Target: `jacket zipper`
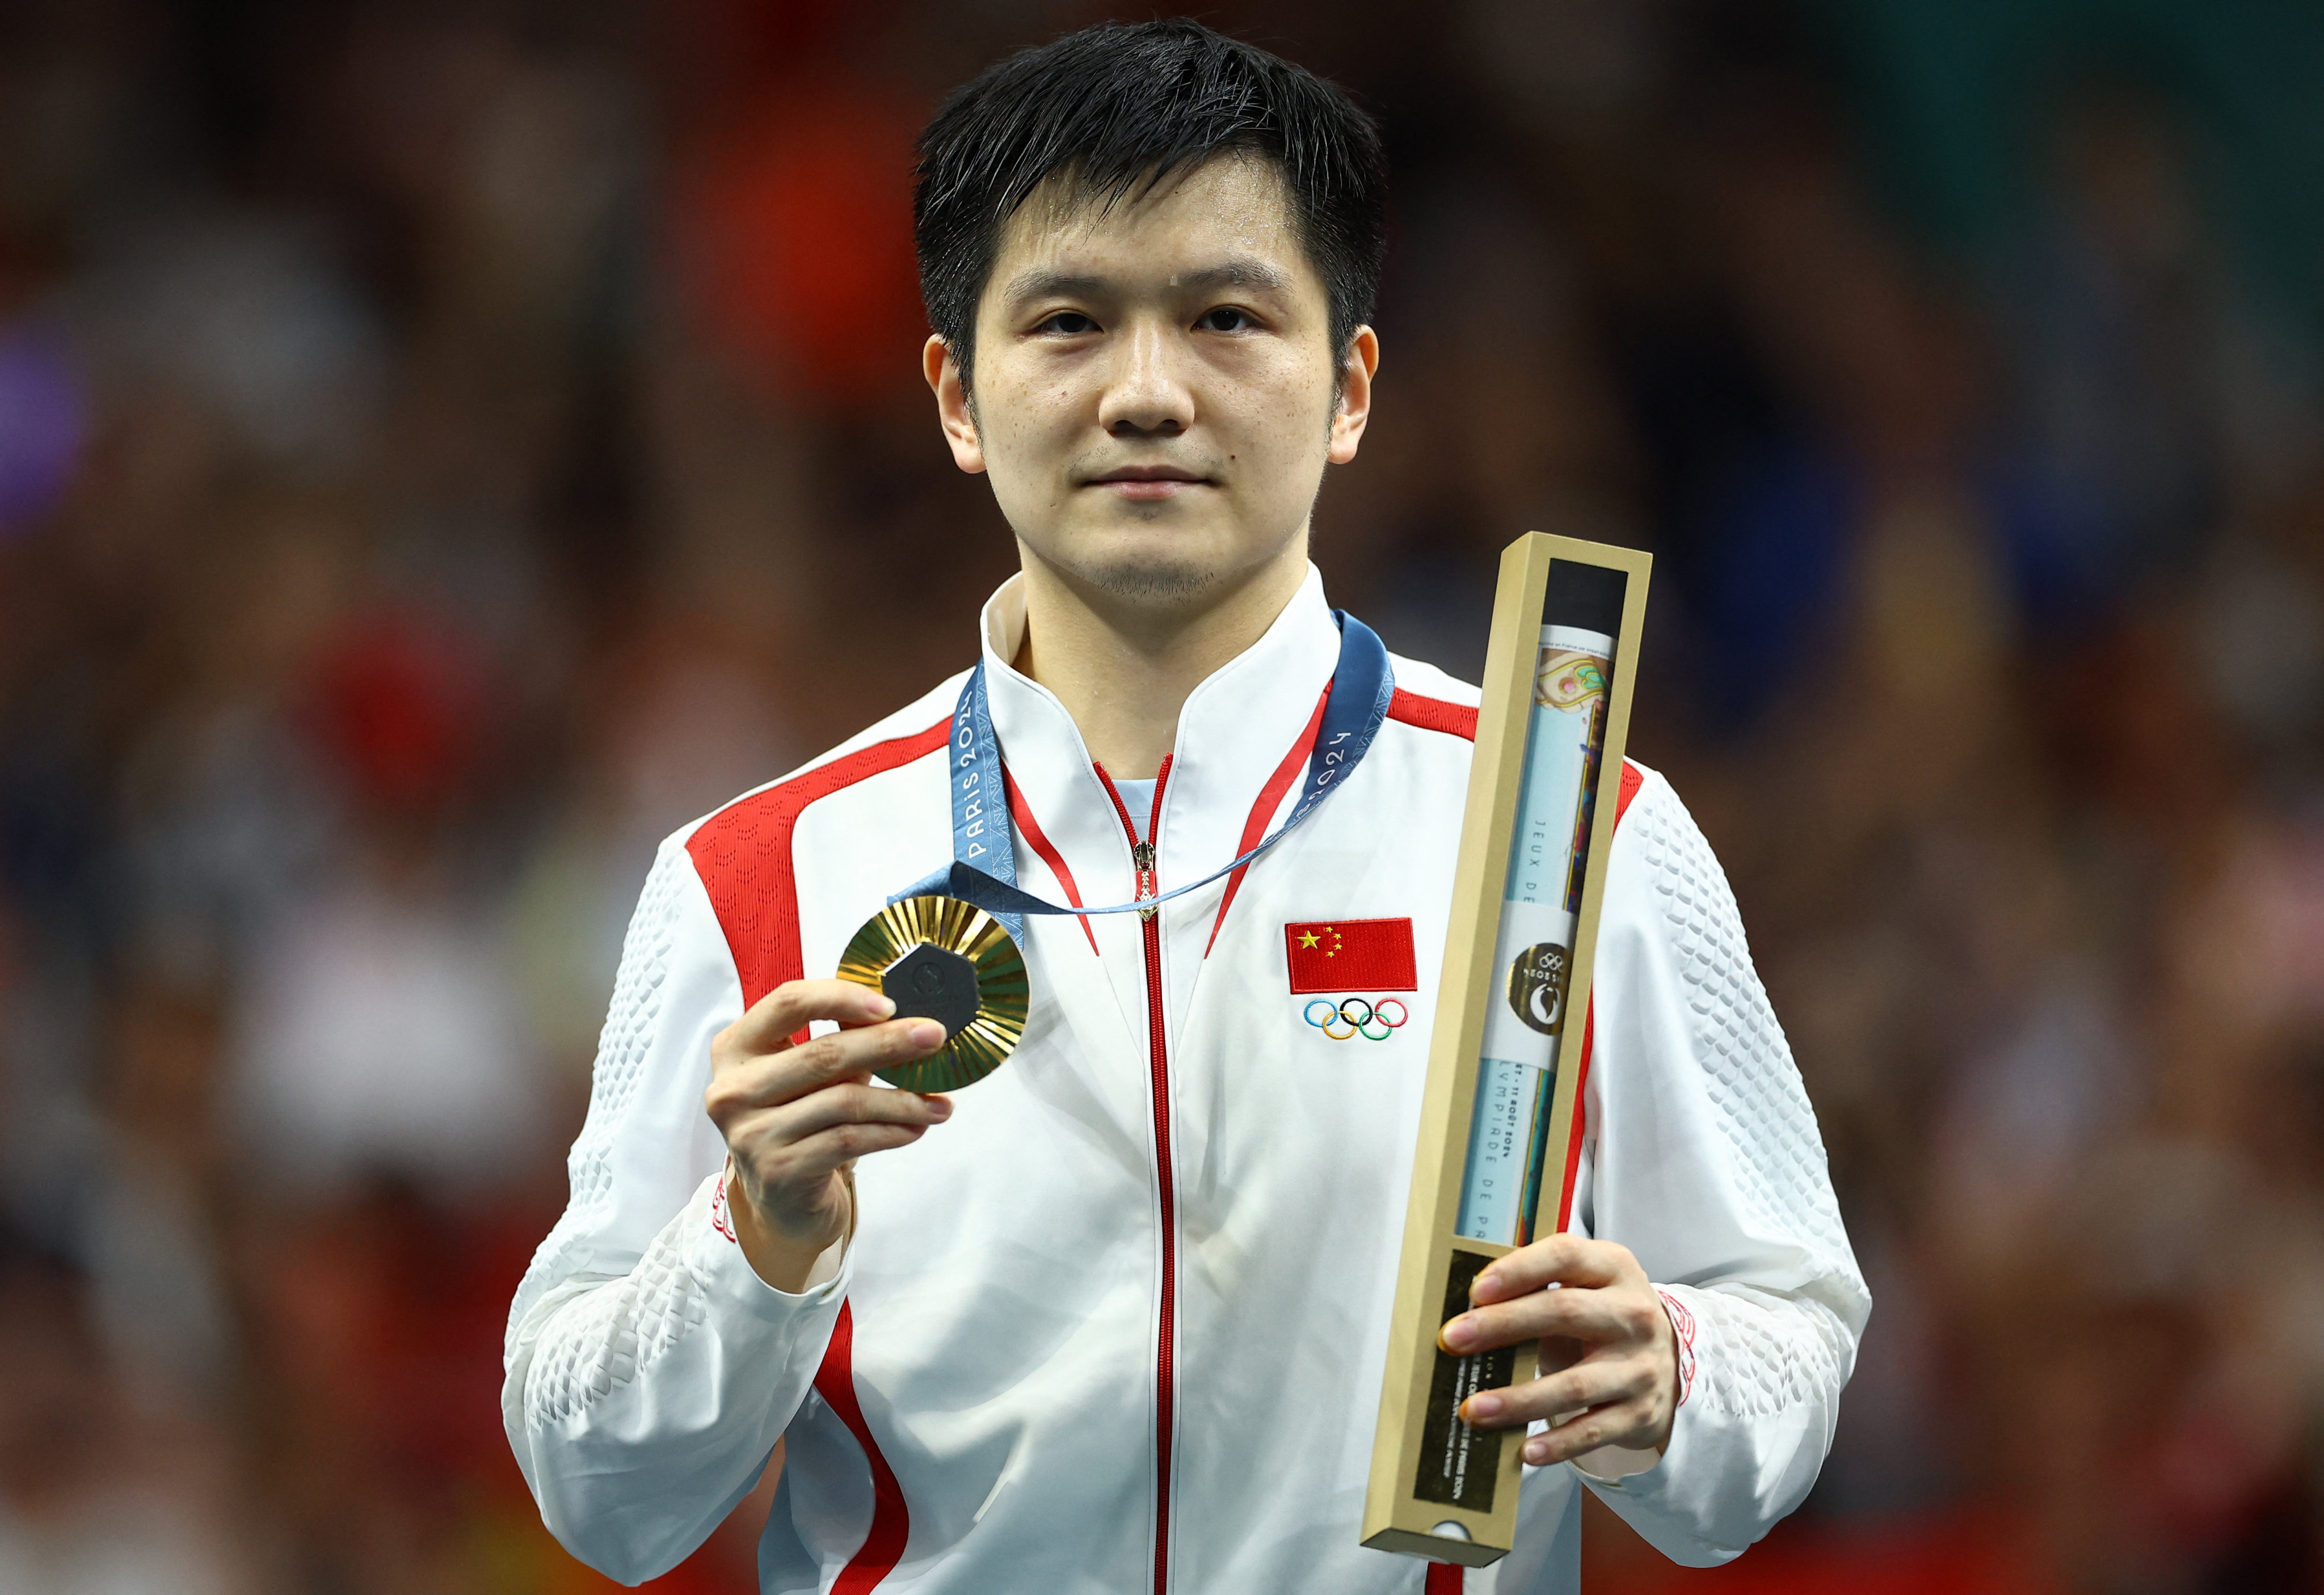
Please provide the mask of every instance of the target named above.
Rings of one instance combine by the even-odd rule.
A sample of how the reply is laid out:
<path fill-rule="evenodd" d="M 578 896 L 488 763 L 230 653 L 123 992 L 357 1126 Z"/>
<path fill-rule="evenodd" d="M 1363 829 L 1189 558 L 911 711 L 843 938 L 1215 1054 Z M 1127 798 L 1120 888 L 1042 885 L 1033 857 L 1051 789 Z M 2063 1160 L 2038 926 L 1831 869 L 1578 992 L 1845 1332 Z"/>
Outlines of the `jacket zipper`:
<path fill-rule="evenodd" d="M 1139 910 L 1148 1004 L 1152 1105 L 1159 1199 L 1162 1265 L 1157 1369 L 1157 1488 L 1154 1595 L 1168 1595 L 1172 1446 L 1175 1410 L 1175 1181 L 1170 1133 L 1169 1100 L 1158 909 L 1149 908 Z M 1145 842 L 1141 841 L 1111 778 L 1097 766 L 1131 844 L 1138 899 L 1149 899 L 1158 892 L 1155 837 L 1170 765 L 1167 755 L 1157 771 Z"/>

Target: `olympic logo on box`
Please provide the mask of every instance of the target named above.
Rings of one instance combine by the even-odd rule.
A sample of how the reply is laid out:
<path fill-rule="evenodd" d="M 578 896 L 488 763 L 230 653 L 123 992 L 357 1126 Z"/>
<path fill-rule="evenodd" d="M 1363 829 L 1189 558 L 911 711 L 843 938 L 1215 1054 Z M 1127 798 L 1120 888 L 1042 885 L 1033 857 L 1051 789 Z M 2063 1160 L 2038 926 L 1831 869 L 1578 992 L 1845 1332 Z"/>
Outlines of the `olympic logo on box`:
<path fill-rule="evenodd" d="M 1404 1001 L 1390 996 L 1375 1002 L 1360 996 L 1351 996 L 1334 1002 L 1320 998 L 1310 1000 L 1302 1011 L 1305 1021 L 1333 1041 L 1343 1041 L 1360 1036 L 1370 1041 L 1384 1041 L 1406 1024 L 1410 1015 Z M 1360 1006 L 1364 1011 L 1360 1016 L 1348 1014 L 1350 1006 Z M 1385 1011 L 1393 1006 L 1397 1015 L 1391 1019 Z"/>

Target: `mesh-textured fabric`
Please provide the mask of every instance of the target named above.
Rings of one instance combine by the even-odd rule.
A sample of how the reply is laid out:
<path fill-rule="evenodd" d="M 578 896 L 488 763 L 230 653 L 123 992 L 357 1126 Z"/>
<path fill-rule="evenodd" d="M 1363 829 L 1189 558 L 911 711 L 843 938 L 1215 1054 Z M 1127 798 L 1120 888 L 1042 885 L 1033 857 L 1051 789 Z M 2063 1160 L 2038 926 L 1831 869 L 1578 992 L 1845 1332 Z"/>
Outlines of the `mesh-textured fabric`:
<path fill-rule="evenodd" d="M 1829 1403 L 1835 1398 L 1852 1359 L 1853 1339 L 1831 1310 L 1815 1300 L 1762 1297 L 1744 1286 L 1686 1289 L 1682 1298 L 1694 1317 L 1693 1364 L 1696 1375 L 1688 1397 L 1738 1420 L 1767 1417 L 1797 1406 Z"/>
<path fill-rule="evenodd" d="M 1851 1255 L 1829 1181 L 1825 1149 L 1793 1056 L 1751 963 L 1738 907 L 1726 877 L 1697 825 L 1667 783 L 1656 781 L 1644 790 L 1628 822 L 1636 829 L 1683 981 L 1708 1095 L 1735 1154 L 1732 1167 L 1748 1215 L 1776 1234 L 1802 1234 L 1836 1259 Z"/>
<path fill-rule="evenodd" d="M 624 1277 L 597 1286 L 558 1314 L 557 1332 L 537 1347 L 525 1391 L 528 1418 L 540 1428 L 562 1424 L 638 1377 L 688 1328 L 701 1324 L 707 1314 L 703 1291 L 682 1256 L 685 1228 L 693 1215 L 690 1206 L 656 1236 L 637 1265 Z"/>
<path fill-rule="evenodd" d="M 690 867 L 684 850 L 667 846 L 657 856 L 629 927 L 593 1071 L 592 1097 L 586 1120 L 568 1156 L 569 1200 L 567 1210 L 539 1249 L 512 1305 L 511 1336 L 540 1295 L 587 1260 L 576 1255 L 598 1226 L 612 1198 L 611 1154 L 622 1117 L 635 1094 L 661 1008 L 661 990 L 669 967 L 681 895 Z"/>

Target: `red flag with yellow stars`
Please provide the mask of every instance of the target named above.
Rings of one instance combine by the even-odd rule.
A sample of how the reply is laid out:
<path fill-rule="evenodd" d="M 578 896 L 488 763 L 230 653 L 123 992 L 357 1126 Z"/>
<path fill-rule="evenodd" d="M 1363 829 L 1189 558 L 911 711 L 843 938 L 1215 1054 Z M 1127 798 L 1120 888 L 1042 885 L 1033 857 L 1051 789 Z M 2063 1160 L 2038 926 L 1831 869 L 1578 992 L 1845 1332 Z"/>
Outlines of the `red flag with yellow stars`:
<path fill-rule="evenodd" d="M 1285 927 L 1290 991 L 1294 993 L 1364 991 L 1407 991 L 1416 990 L 1416 962 L 1410 917 L 1291 923 Z"/>

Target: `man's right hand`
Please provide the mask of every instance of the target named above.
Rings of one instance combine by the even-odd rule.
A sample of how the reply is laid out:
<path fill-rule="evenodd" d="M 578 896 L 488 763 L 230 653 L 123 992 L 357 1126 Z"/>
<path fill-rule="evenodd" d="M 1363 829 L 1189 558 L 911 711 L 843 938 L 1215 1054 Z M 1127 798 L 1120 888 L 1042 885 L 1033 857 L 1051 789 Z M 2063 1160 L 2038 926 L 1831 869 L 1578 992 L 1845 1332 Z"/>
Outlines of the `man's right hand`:
<path fill-rule="evenodd" d="M 872 1085 L 872 1071 L 929 1056 L 945 1043 L 943 1026 L 927 1019 L 892 1019 L 894 1004 L 881 991 L 852 982 L 830 980 L 788 982 L 768 994 L 712 1042 L 713 1075 L 705 1105 L 729 1146 L 728 1201 L 742 1250 L 757 1273 L 775 1288 L 795 1294 L 803 1288 L 818 1257 L 846 1233 L 851 1220 L 849 1172 L 859 1156 L 909 1144 L 953 1111 L 947 1098 Z M 841 1029 L 797 1044 L 790 1038 L 815 1020 L 834 1020 Z"/>

